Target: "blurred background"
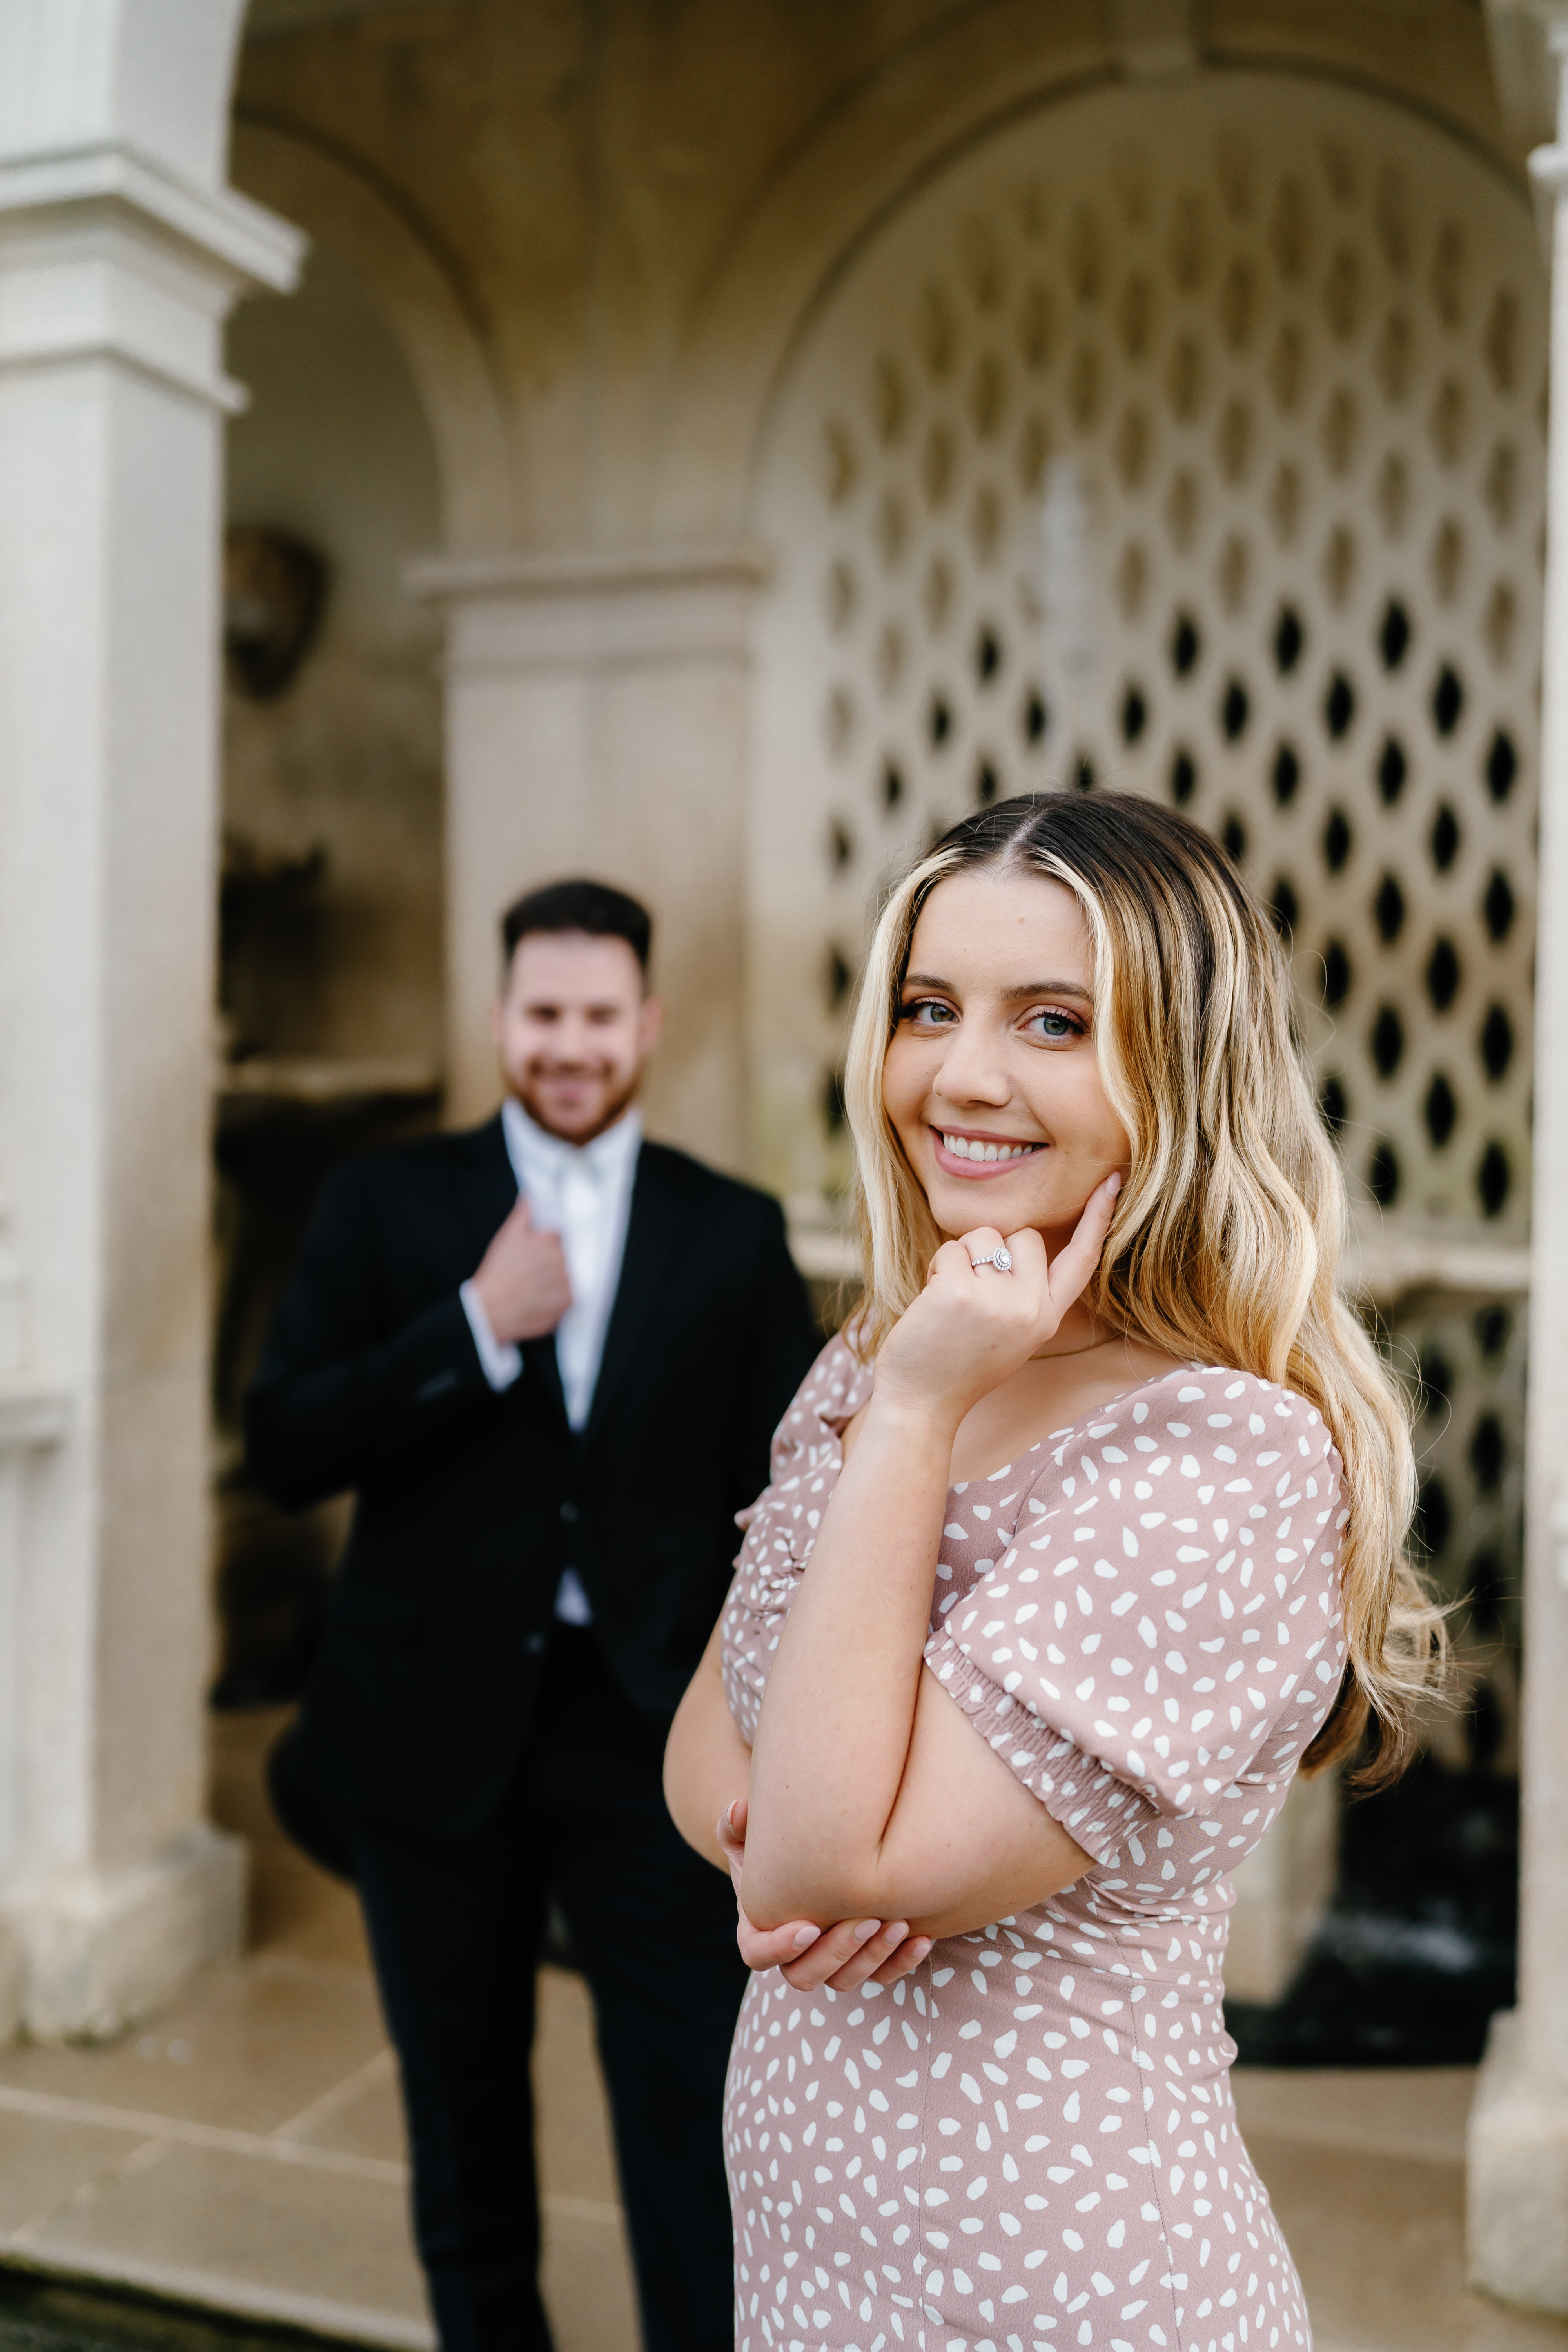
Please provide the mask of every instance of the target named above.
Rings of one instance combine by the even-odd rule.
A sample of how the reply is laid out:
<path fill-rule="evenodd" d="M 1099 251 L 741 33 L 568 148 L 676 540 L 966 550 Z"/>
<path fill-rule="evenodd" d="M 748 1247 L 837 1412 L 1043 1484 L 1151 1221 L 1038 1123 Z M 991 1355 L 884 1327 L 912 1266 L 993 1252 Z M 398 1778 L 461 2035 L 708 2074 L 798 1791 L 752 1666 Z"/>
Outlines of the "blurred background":
<path fill-rule="evenodd" d="M 1529 1348 L 1568 1310 L 1529 1253 L 1548 436 L 1552 174 L 1526 169 L 1555 123 L 1554 8 L 1472 0 L 107 0 L 94 12 L 0 0 L 0 2023 L 25 2042 L 0 2060 L 0 2255 L 379 2343 L 427 2341 L 400 2223 L 402 2145 L 351 1898 L 288 1854 L 266 1811 L 258 1768 L 310 1670 L 345 1510 L 282 1517 L 246 1484 L 238 1403 L 323 1174 L 345 1154 L 494 1107 L 487 1016 L 498 909 L 530 882 L 588 869 L 649 902 L 670 1024 L 648 1108 L 652 1129 L 780 1192 L 826 1328 L 849 1297 L 840 1055 L 860 959 L 886 882 L 966 809 L 1022 790 L 1134 790 L 1180 807 L 1226 844 L 1290 949 L 1308 1045 L 1355 1202 L 1352 1276 L 1416 1413 L 1423 1555 L 1454 1613 L 1458 1692 L 1400 1786 L 1369 1801 L 1303 1785 L 1239 1885 L 1227 2015 L 1255 2085 L 1260 2158 L 1340 2352 L 1563 2341 L 1561 2319 L 1494 2315 L 1462 2286 L 1465 2121 L 1492 2017 L 1516 2003 Z M 629 2307 L 596 2303 L 616 2210 L 581 2000 L 558 1948 L 553 2290 L 570 2346 L 629 2344 Z M 1568 2316 L 1568 2254 L 1533 2267 L 1476 2207 L 1474 2275 L 1520 2305 Z M 384 2202 L 327 2233 L 384 2247 L 341 2276 L 305 2210 L 331 2179 Z M 282 2032 L 320 2052 L 310 2079 L 255 2104 Z M 1500 2147 L 1568 2147 L 1568 2088 L 1544 2124 L 1499 2126 Z M 1562 1962 L 1536 1977 L 1543 2035 L 1568 2052 Z M 1558 1597 L 1549 1578 L 1527 1647 L 1555 1668 Z M 299 2194 L 255 2240 L 258 2178 Z M 1545 1544 L 1555 1469 L 1538 1457 L 1528 1492 Z M 86 2108 L 142 2116 L 132 2148 Z"/>

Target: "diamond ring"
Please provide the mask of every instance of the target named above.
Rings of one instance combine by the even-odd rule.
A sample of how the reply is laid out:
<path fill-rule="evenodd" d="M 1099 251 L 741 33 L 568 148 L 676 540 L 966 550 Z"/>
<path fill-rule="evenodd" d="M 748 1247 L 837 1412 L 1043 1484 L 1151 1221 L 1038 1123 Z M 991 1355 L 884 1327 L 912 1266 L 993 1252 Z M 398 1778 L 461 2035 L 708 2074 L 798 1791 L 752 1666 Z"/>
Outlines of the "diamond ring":
<path fill-rule="evenodd" d="M 971 1260 L 973 1269 L 977 1274 L 983 1267 L 989 1265 L 1005 1274 L 1012 1270 L 1013 1261 L 1011 1254 L 1005 1244 L 998 1244 L 992 1252 Z"/>

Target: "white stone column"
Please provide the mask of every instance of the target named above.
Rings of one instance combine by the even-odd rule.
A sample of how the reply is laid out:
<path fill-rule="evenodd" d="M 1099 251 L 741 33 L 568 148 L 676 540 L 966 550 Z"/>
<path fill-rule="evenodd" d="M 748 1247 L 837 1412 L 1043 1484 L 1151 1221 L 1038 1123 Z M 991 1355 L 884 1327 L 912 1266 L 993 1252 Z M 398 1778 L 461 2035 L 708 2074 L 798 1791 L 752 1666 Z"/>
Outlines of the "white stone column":
<path fill-rule="evenodd" d="M 0 1173 L 27 1288 L 27 1347 L 0 1376 L 0 1913 L 19 1945 L 22 2018 L 36 2033 L 110 2030 L 169 1992 L 197 1961 L 236 1946 L 242 1922 L 243 1851 L 205 1826 L 205 1688 L 210 1669 L 207 1403 L 209 1102 L 215 903 L 222 426 L 237 396 L 221 372 L 222 320 L 241 290 L 291 284 L 301 245 L 294 231 L 219 185 L 234 0 L 80 8 L 5 0 L 0 112 Z"/>
<path fill-rule="evenodd" d="M 745 1165 L 743 973 L 744 818 L 749 716 L 749 613 L 767 566 L 754 548 L 654 549 L 559 555 L 433 556 L 409 567 L 410 586 L 447 608 L 447 1115 L 462 1122 L 488 1113 L 498 1096 L 488 1012 L 498 972 L 497 917 L 528 886 L 582 872 L 626 887 L 647 902 L 656 919 L 656 982 L 668 1006 L 668 1026 L 649 1088 L 648 1112 L 656 1130 L 731 1170 Z"/>
<path fill-rule="evenodd" d="M 8 1239 L 8 1213 L 0 1204 L 0 1758 L 6 1767 L 0 1774 L 0 1885 L 14 1878 L 25 1832 L 25 1727 L 27 1699 L 27 1541 L 37 1490 L 37 1473 L 65 1437 L 68 1425 L 68 1399 L 27 1376 L 25 1283 Z M 0 1913 L 0 2041 L 10 2040 L 22 2021 L 26 1951 L 16 1923 Z"/>
<path fill-rule="evenodd" d="M 1553 209 L 1547 578 L 1544 619 L 1529 1392 L 1528 1404 L 1520 1974 L 1518 2008 L 1495 2019 L 1468 2134 L 1468 2259 L 1472 2281 L 1499 2297 L 1568 2315 L 1568 92 L 1555 144 L 1531 157 L 1532 173 Z M 1552 27 L 1558 58 L 1568 50 L 1568 12 Z"/>

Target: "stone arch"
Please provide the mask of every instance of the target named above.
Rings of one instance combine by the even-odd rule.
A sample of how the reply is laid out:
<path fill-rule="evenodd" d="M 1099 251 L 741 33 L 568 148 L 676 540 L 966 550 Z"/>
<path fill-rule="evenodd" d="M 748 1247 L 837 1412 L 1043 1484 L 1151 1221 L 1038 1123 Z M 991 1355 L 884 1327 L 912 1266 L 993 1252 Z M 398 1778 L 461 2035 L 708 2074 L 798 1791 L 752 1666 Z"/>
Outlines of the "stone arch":
<path fill-rule="evenodd" d="M 445 543 L 453 550 L 473 550 L 507 541 L 515 520 L 512 469 L 503 407 L 482 342 L 445 268 L 411 226 L 368 182 L 318 147 L 276 126 L 239 120 L 235 126 L 233 162 L 236 179 L 247 192 L 296 222 L 353 269 L 383 310 L 418 390 L 435 439 L 440 473 Z"/>
<path fill-rule="evenodd" d="M 1521 1370 L 1509 1294 L 1528 1221 L 1547 295 L 1529 205 L 1510 177 L 1411 110 L 1327 82 L 1259 74 L 1199 78 L 1173 110 L 1162 92 L 1105 84 L 978 140 L 883 221 L 819 300 L 772 393 L 747 520 L 775 567 L 756 614 L 749 856 L 750 1062 L 760 1175 L 788 1195 L 832 1191 L 847 1171 L 835 1088 L 851 989 L 883 883 L 928 838 L 981 803 L 1056 784 L 1115 784 L 1181 807 L 1226 843 L 1290 943 L 1326 1118 L 1339 1132 L 1373 1255 L 1442 1234 L 1491 1269 L 1462 1278 L 1474 1297 L 1411 1309 L 1399 1328 L 1409 1360 L 1428 1358 L 1458 1435 L 1429 1465 L 1427 1529 L 1439 1576 L 1465 1591 L 1479 1555 L 1516 1542 Z"/>
<path fill-rule="evenodd" d="M 656 534 L 695 541 L 744 532 L 758 441 L 779 376 L 819 303 L 857 253 L 925 184 L 1016 119 L 1106 85 L 1155 77 L 1169 85 L 1172 60 L 1163 48 L 1153 58 L 1110 6 L 1059 29 L 1046 27 L 1030 0 L 996 0 L 982 12 L 965 11 L 913 35 L 778 166 L 741 216 L 685 323 L 680 399 L 668 428 L 652 519 Z M 1203 70 L 1261 68 L 1372 90 L 1431 120 L 1518 179 L 1517 160 L 1496 101 L 1483 37 L 1464 7 L 1437 8 L 1415 42 L 1395 9 L 1372 5 L 1353 16 L 1288 31 L 1238 13 L 1222 54 L 1210 58 L 1188 27 L 1173 44 L 1187 60 L 1182 80 Z"/>
<path fill-rule="evenodd" d="M 801 913 L 838 890 L 847 963 L 883 866 L 972 801 L 1094 772 L 1174 799 L 1233 844 L 1304 952 L 1330 961 L 1321 1075 L 1359 1137 L 1354 1164 L 1384 1207 L 1521 1233 L 1528 1159 L 1528 1063 L 1488 1003 L 1527 1000 L 1543 465 L 1545 289 L 1528 207 L 1508 181 L 1407 110 L 1334 86 L 1263 75 L 1198 79 L 1176 115 L 1160 92 L 1105 85 L 979 140 L 881 223 L 820 299 L 771 396 L 749 521 L 779 559 L 760 625 L 757 824 L 812 868 Z M 1413 871 L 1389 826 L 1435 836 Z M 790 857 L 773 838 L 757 870 L 776 891 Z M 1286 167 L 1250 135 L 1247 109 L 1274 128 Z M 942 687 L 942 725 L 910 700 Z M 845 840 L 830 880 L 821 844 Z M 1381 1024 L 1381 1003 L 1416 1008 Z"/>

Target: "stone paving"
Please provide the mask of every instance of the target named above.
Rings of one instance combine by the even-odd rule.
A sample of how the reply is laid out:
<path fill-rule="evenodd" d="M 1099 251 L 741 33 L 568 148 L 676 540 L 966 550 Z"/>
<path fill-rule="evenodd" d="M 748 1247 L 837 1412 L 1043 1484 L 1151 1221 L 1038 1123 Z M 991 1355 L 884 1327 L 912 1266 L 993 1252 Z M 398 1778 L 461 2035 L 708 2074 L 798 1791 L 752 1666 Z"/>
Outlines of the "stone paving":
<path fill-rule="evenodd" d="M 216 1721 L 214 1811 L 254 1842 L 253 1950 L 238 1964 L 209 1972 L 179 2006 L 112 2045 L 0 2052 L 0 2352 L 102 2352 L 155 2342 L 174 2352 L 251 2352 L 261 2330 L 279 2326 L 414 2352 L 432 2342 L 406 2222 L 406 2159 L 395 2084 L 353 1894 L 321 1876 L 286 1846 L 265 1811 L 257 1764 L 279 1718 L 256 1713 Z M 1568 2352 L 1568 2325 L 1505 2311 L 1462 2290 L 1463 2133 L 1473 2078 L 1466 2069 L 1315 2074 L 1254 2069 L 1236 2078 L 1243 2124 L 1305 2278 L 1320 2352 Z M 635 2310 L 589 2011 L 576 1977 L 544 1969 L 536 2069 L 546 2231 L 545 2288 L 561 2352 L 637 2352 Z M 127 2305 L 109 2288 L 156 2299 Z"/>
<path fill-rule="evenodd" d="M 406 2153 L 395 2085 L 353 1895 L 307 1864 L 279 1836 L 261 1795 L 259 1761 L 283 1717 L 261 1712 L 215 1718 L 214 1812 L 252 1840 L 252 1949 L 239 1964 L 209 1971 L 177 2007 L 111 2046 L 15 2049 L 0 2053 L 0 2263 L 118 2285 L 244 2318 L 418 2352 L 433 2341 L 408 2231 Z M 561 2352 L 635 2352 L 637 2333 L 605 2105 L 593 2052 L 591 2017 L 579 1979 L 550 1968 L 542 1972 L 536 2075 L 545 2214 L 545 2283 Z M 7 2352 L 4 2304 L 0 2303 L 0 2352 Z"/>
<path fill-rule="evenodd" d="M 132 2297 L 122 2289 L 104 2289 L 7 2270 L 0 2273 L 0 2352 L 282 2352 L 287 2345 L 300 2352 L 307 2338 L 256 2327 L 220 2315 L 196 2314 L 154 2299 Z"/>

